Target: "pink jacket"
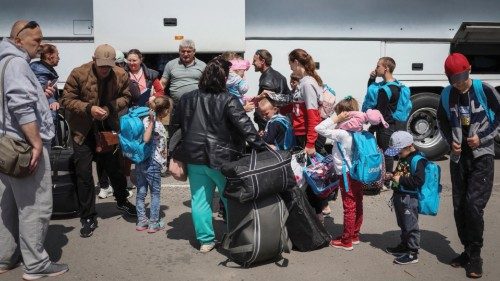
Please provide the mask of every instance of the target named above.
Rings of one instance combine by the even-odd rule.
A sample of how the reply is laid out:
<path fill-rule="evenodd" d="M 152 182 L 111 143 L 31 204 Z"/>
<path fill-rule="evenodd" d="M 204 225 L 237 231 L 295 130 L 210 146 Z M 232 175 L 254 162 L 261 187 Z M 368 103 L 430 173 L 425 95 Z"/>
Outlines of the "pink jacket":
<path fill-rule="evenodd" d="M 385 128 L 389 128 L 389 125 L 384 119 L 380 111 L 370 109 L 365 113 L 358 111 L 353 111 L 349 112 L 350 119 L 347 120 L 337 125 L 337 128 L 349 131 L 363 131 L 363 124 L 368 123 L 372 125 L 377 125 L 382 123 Z"/>

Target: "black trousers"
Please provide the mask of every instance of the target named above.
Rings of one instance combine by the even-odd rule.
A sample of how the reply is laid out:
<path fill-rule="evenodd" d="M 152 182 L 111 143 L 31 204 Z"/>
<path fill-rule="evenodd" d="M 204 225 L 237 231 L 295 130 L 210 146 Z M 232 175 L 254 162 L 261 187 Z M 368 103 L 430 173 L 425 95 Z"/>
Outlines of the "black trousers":
<path fill-rule="evenodd" d="M 484 155 L 474 159 L 471 153 L 462 154 L 460 160 L 457 164 L 450 160 L 450 170 L 451 174 L 454 215 L 456 225 L 459 238 L 464 247 L 466 253 L 473 257 L 480 257 L 481 250 L 483 243 L 484 219 L 483 221 L 484 209 L 491 195 L 494 176 L 494 155 Z"/>
<path fill-rule="evenodd" d="M 392 124 L 389 124 L 389 128 L 385 128 L 381 125 L 379 125 L 369 131 L 375 132 L 377 144 L 384 152 L 384 157 L 385 161 L 386 171 L 392 173 L 394 166 L 394 157 L 389 156 L 385 155 L 385 150 L 389 147 L 390 143 L 390 138 L 392 134 L 396 131 L 400 130 L 404 130 L 404 124 L 400 122 L 396 122 Z"/>
<path fill-rule="evenodd" d="M 108 176 L 114 190 L 114 195 L 117 202 L 122 203 L 127 200 L 128 191 L 126 189 L 127 184 L 125 175 L 123 173 L 123 163 L 121 149 L 113 152 L 99 154 L 95 153 L 95 139 L 93 131 L 90 131 L 83 144 L 80 145 L 76 143 L 73 143 L 75 168 L 77 183 L 77 191 L 79 199 L 80 211 L 80 215 L 81 219 L 94 218 L 97 214 L 95 208 L 95 187 L 92 172 L 92 161 L 95 160 L 104 170 Z"/>

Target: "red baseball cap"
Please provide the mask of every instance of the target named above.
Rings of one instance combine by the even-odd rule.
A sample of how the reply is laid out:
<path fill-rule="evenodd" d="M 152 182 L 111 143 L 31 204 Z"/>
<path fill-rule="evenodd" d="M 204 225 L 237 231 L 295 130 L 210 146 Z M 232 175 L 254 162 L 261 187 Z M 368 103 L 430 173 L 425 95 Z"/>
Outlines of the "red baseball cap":
<path fill-rule="evenodd" d="M 469 79 L 469 74 L 471 67 L 470 63 L 464 55 L 460 53 L 452 53 L 446 58 L 444 66 L 445 72 L 447 76 L 450 84 L 452 84 Z"/>

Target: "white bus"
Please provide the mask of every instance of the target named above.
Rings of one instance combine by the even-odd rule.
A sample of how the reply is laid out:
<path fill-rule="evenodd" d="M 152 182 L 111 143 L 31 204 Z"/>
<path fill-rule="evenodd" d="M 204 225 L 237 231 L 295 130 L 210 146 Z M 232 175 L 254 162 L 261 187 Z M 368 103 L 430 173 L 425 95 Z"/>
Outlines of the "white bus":
<path fill-rule="evenodd" d="M 335 89 L 338 96 L 352 95 L 361 102 L 365 93 L 369 74 L 374 68 L 379 57 L 390 56 L 397 62 L 395 77 L 411 88 L 414 107 L 406 128 L 415 136 L 417 146 L 431 158 L 441 157 L 448 149 L 437 130 L 436 109 L 442 88 L 448 84 L 443 68 L 444 60 L 450 52 L 459 51 L 468 57 L 472 65 L 472 75 L 500 89 L 500 0 L 479 0 L 475 1 L 455 0 L 430 1 L 372 0 L 345 1 L 335 0 L 247 0 L 185 0 L 181 1 L 167 0 L 47 0 L 43 1 L 25 0 L 0 0 L 0 37 L 9 35 L 11 24 L 18 18 L 35 20 L 41 24 L 46 41 L 57 45 L 60 51 L 61 61 L 57 69 L 60 75 L 59 83 L 63 84 L 71 69 L 91 59 L 94 49 L 98 44 L 107 43 L 125 52 L 134 47 L 145 53 L 148 66 L 162 71 L 166 61 L 177 56 L 178 44 L 184 37 L 196 41 L 197 56 L 206 60 L 225 51 L 241 52 L 250 61 L 256 49 L 268 49 L 273 55 L 273 67 L 287 77 L 290 73 L 287 57 L 291 49 L 300 48 L 307 50 L 317 62 L 318 71 L 324 81 Z M 251 87 L 250 94 L 257 94 L 259 74 L 251 69 L 247 75 Z M 496 153 L 500 155 L 500 138 L 496 138 Z"/>

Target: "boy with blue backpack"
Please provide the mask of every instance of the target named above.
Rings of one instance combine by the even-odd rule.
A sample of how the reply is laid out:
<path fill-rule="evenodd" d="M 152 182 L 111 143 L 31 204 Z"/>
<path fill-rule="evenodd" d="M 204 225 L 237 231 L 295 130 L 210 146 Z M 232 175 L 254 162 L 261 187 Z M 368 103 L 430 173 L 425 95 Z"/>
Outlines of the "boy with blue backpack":
<path fill-rule="evenodd" d="M 273 104 L 273 101 L 267 98 L 262 98 L 258 104 L 261 115 L 267 122 L 262 138 L 266 143 L 270 145 L 274 148 L 278 150 L 291 150 L 294 145 L 294 138 L 293 129 L 292 125 L 290 121 L 286 116 L 279 114 L 279 108 Z"/>
<path fill-rule="evenodd" d="M 127 114 L 120 119 L 120 143 L 124 155 L 135 163 L 135 173 L 137 190 L 136 203 L 137 216 L 136 231 L 142 231 L 147 230 L 148 233 L 154 233 L 164 228 L 164 223 L 160 218 L 160 206 L 161 174 L 162 166 L 166 164 L 167 158 L 167 133 L 160 120 L 169 114 L 170 103 L 168 98 L 162 96 L 156 98 L 150 102 L 150 109 L 146 107 L 132 107 Z M 145 200 L 149 187 L 151 194 L 150 216 L 149 221 L 146 215 Z"/>
<path fill-rule="evenodd" d="M 409 133 L 405 131 L 397 131 L 391 135 L 390 145 L 385 154 L 392 157 L 399 155 L 399 161 L 394 173 L 387 173 L 386 178 L 392 178 L 392 188 L 394 192 L 392 200 L 398 226 L 401 228 L 400 242 L 397 246 L 386 248 L 386 252 L 396 256 L 393 263 L 405 265 L 418 262 L 418 251 L 420 247 L 420 232 L 418 224 L 419 204 L 419 190 L 421 190 L 426 180 L 426 166 L 429 162 L 419 154 L 413 145 L 413 136 Z M 439 186 L 439 177 L 437 180 Z"/>
<path fill-rule="evenodd" d="M 392 76 L 396 66 L 394 59 L 390 57 L 383 57 L 378 60 L 376 68 L 370 75 L 367 91 L 362 107 L 362 111 L 365 112 L 369 109 L 375 109 L 379 110 L 385 120 L 389 125 L 388 129 L 380 125 L 370 127 L 370 131 L 375 133 L 378 146 L 385 151 L 389 146 L 389 141 L 392 133 L 398 130 L 404 130 L 406 122 L 410 114 L 412 108 L 412 104 L 410 98 L 411 94 L 409 88 L 398 81 Z M 393 171 L 394 158 L 386 155 L 385 158 L 386 171 L 389 172 Z M 374 82 L 377 77 L 381 77 L 383 81 L 379 83 Z"/>
<path fill-rule="evenodd" d="M 467 277 L 479 279 L 482 275 L 482 265 L 481 250 L 483 243 L 484 219 L 483 221 L 484 210 L 491 195 L 493 185 L 495 145 L 494 140 L 498 133 L 500 125 L 500 95 L 493 87 L 479 80 L 469 78 L 471 66 L 465 56 L 459 53 L 453 53 L 447 57 L 444 66 L 450 85 L 443 89 L 438 109 L 438 124 L 443 136 L 451 147 L 450 160 L 454 216 L 459 238 L 465 250 L 451 261 L 451 267 L 465 267 Z"/>

